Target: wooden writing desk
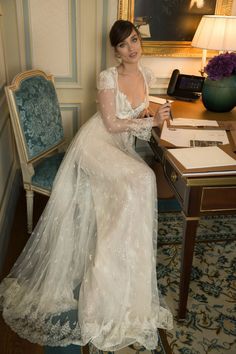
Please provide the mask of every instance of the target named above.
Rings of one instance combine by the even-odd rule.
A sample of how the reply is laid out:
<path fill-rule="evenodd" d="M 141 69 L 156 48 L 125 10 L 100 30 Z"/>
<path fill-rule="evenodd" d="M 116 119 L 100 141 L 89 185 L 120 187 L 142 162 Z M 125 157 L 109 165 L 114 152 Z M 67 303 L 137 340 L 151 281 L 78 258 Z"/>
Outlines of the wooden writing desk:
<path fill-rule="evenodd" d="M 166 153 L 167 149 L 161 145 L 159 140 L 160 132 L 154 127 L 152 139 L 150 143 L 156 158 L 161 162 L 168 182 L 181 206 L 184 219 L 184 226 L 182 246 L 180 282 L 178 318 L 183 320 L 186 316 L 187 302 L 193 257 L 196 232 L 200 216 L 212 213 L 227 214 L 236 214 L 236 168 L 230 175 L 186 177 L 183 176 L 176 165 Z M 173 101 L 172 106 L 173 116 L 177 118 L 190 118 L 205 119 L 223 121 L 236 121 L 236 109 L 226 113 L 216 113 L 207 111 L 200 100 L 196 102 Z M 156 105 L 151 103 L 152 108 L 156 110 Z"/>

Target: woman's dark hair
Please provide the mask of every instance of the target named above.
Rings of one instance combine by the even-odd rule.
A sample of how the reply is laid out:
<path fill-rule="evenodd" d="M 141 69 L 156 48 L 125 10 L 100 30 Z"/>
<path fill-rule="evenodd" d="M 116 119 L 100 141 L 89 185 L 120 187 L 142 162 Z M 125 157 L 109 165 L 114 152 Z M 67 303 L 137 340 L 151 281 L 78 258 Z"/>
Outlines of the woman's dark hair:
<path fill-rule="evenodd" d="M 138 30 L 132 22 L 125 20 L 117 20 L 113 25 L 110 31 L 109 38 L 110 36 L 110 42 L 112 47 L 115 47 L 120 43 L 126 39 L 130 35 L 133 30 L 135 30 L 135 31 L 141 40 L 141 36 Z"/>

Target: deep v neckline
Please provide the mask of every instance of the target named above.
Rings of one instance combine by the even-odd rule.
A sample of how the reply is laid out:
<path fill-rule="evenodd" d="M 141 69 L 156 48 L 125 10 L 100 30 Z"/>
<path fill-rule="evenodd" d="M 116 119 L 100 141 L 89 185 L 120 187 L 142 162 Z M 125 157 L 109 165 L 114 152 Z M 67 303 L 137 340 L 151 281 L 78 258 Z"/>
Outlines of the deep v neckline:
<path fill-rule="evenodd" d="M 147 100 L 147 85 L 145 77 L 142 70 L 139 65 L 139 70 L 141 73 L 144 83 L 145 90 L 145 94 L 144 101 L 141 102 L 138 106 L 134 107 L 132 105 L 128 97 L 124 92 L 120 90 L 118 80 L 118 72 L 117 67 L 115 67 L 116 75 L 116 80 L 117 92 L 121 94 L 126 100 L 132 110 L 136 110 L 143 105 L 146 104 Z"/>

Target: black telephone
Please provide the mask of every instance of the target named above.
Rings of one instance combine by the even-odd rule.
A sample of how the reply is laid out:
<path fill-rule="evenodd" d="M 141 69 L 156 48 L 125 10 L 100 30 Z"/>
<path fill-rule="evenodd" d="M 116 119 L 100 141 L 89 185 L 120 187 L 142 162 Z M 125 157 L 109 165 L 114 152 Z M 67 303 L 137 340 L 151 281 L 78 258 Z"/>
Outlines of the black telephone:
<path fill-rule="evenodd" d="M 191 75 L 180 74 L 180 71 L 176 68 L 172 73 L 168 87 L 167 92 L 168 96 L 173 96 L 177 99 L 191 101 L 198 99 L 200 97 L 204 81 L 204 77 Z"/>

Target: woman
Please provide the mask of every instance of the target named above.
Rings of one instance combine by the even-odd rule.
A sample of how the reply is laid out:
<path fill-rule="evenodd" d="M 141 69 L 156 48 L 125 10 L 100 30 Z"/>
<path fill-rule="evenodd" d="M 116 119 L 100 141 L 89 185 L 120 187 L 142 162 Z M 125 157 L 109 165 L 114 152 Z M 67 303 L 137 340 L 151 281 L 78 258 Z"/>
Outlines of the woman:
<path fill-rule="evenodd" d="M 172 328 L 172 317 L 169 311 L 160 304 L 156 282 L 155 263 L 156 235 L 157 226 L 155 177 L 152 171 L 136 153 L 133 144 L 135 136 L 145 139 L 149 139 L 152 127 L 161 125 L 165 119 L 169 119 L 169 104 L 163 105 L 153 117 L 142 118 L 148 114 L 148 85 L 151 79 L 151 72 L 140 67 L 141 45 L 139 34 L 133 24 L 127 21 L 116 21 L 110 32 L 111 43 L 122 64 L 101 72 L 98 81 L 98 92 L 99 110 L 82 128 L 71 145 L 57 175 L 49 202 L 26 246 L 7 278 L 1 284 L 0 291 L 5 321 L 21 336 L 39 344 L 55 346 L 73 344 L 84 345 L 90 341 L 98 348 L 104 350 L 118 350 L 137 341 L 149 349 L 154 349 L 157 344 L 157 328 Z"/>

